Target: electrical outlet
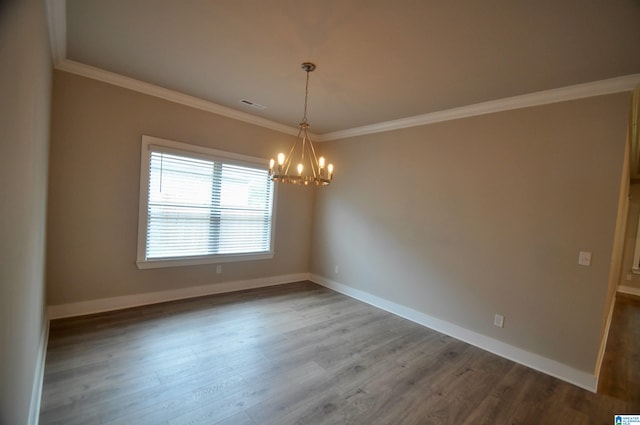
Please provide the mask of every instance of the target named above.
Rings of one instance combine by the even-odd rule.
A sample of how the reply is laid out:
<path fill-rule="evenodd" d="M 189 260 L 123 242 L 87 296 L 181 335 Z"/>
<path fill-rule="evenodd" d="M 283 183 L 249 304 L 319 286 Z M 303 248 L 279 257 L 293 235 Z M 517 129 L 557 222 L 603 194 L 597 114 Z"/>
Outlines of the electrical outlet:
<path fill-rule="evenodd" d="M 498 327 L 503 328 L 504 326 L 504 316 L 499 314 L 495 314 L 494 321 L 494 325 Z"/>
<path fill-rule="evenodd" d="M 216 274 L 221 274 L 222 272 L 222 265 L 217 265 L 216 268 Z"/>
<path fill-rule="evenodd" d="M 579 255 L 578 263 L 581 265 L 586 266 L 590 266 L 592 253 L 590 252 L 580 252 Z"/>
<path fill-rule="evenodd" d="M 339 265 L 335 265 L 334 270 L 334 271 L 336 275 L 339 274 L 339 269 L 340 271 Z"/>

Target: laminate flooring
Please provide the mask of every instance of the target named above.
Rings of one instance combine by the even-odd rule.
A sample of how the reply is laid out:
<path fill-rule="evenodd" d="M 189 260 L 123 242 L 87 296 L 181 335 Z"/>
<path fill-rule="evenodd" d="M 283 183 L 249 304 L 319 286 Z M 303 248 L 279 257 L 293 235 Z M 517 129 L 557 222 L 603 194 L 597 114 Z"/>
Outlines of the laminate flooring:
<path fill-rule="evenodd" d="M 373 424 L 613 424 L 613 413 L 640 413 L 636 382 L 616 385 L 618 379 L 637 378 L 638 357 L 625 363 L 624 372 L 611 372 L 607 391 L 592 393 L 309 282 L 284 285 L 154 305 L 51 322 L 39 424 L 232 425 Z M 617 367 L 611 355 L 606 362 L 606 367 Z M 626 345 L 613 353 L 618 356 L 630 347 Z M 618 340 L 610 337 L 611 346 Z"/>

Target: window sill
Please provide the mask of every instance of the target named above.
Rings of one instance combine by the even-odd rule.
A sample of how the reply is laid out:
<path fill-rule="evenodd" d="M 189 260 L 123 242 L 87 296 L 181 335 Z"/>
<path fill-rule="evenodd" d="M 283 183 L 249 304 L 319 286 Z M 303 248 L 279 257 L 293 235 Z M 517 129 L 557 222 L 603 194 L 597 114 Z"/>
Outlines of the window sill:
<path fill-rule="evenodd" d="M 172 258 L 152 259 L 137 259 L 136 264 L 138 269 L 147 269 L 173 267 L 190 266 L 208 264 L 215 264 L 235 262 L 248 261 L 265 260 L 273 258 L 273 252 L 268 252 L 266 253 L 234 254 L 227 254 L 211 256 L 199 256 Z"/>

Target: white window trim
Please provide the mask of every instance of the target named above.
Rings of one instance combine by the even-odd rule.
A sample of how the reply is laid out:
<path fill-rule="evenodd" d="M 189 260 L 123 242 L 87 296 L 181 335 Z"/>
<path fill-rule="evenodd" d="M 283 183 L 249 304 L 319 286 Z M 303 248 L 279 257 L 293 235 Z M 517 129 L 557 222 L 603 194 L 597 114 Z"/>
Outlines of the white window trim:
<path fill-rule="evenodd" d="M 248 261 L 272 259 L 274 254 L 274 241 L 276 217 L 277 185 L 273 188 L 272 220 L 269 251 L 264 253 L 232 254 L 214 254 L 210 255 L 153 259 L 146 259 L 147 222 L 148 218 L 148 202 L 150 145 L 162 146 L 164 150 L 175 150 L 177 154 L 186 154 L 192 157 L 200 155 L 207 159 L 216 158 L 228 163 L 234 163 L 240 165 L 258 165 L 267 169 L 269 164 L 267 159 L 255 157 L 164 139 L 142 134 L 139 203 L 138 226 L 137 256 L 136 265 L 140 269 L 226 263 L 231 262 Z"/>

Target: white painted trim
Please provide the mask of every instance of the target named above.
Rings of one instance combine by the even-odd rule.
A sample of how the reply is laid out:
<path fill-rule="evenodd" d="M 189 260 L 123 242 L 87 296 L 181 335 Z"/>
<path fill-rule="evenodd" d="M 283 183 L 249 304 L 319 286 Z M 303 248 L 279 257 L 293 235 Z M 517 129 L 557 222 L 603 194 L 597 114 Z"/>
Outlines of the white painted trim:
<path fill-rule="evenodd" d="M 528 367 L 552 376 L 593 392 L 597 390 L 597 380 L 595 375 L 575 369 L 567 365 L 494 339 L 451 323 L 436 318 L 415 310 L 368 293 L 314 274 L 310 274 L 311 281 L 384 310 L 465 342 Z"/>
<path fill-rule="evenodd" d="M 567 101 L 590 97 L 630 91 L 640 82 L 640 74 L 629 75 L 533 93 L 496 100 L 430 113 L 389 121 L 365 126 L 322 134 L 315 139 L 319 141 L 328 141 L 418 126 L 503 111 Z"/>
<path fill-rule="evenodd" d="M 630 287 L 632 286 L 619 285 L 616 292 L 631 295 L 640 296 L 640 288 Z"/>
<path fill-rule="evenodd" d="M 66 24 L 66 0 L 45 0 L 45 6 L 48 24 L 50 46 L 54 65 L 56 65 L 66 58 L 67 51 Z"/>
<path fill-rule="evenodd" d="M 170 101 L 176 103 L 244 122 L 256 125 L 290 135 L 297 135 L 299 129 L 256 116 L 211 102 L 203 99 L 188 95 L 172 90 L 115 73 L 66 59 L 56 64 L 56 69 L 86 77 Z"/>
<path fill-rule="evenodd" d="M 48 318 L 45 318 L 39 343 L 36 364 L 29 412 L 28 425 L 38 425 L 39 421 L 44 375 L 49 332 L 49 322 Z"/>
<path fill-rule="evenodd" d="M 616 296 L 614 293 L 609 309 L 604 329 L 604 332 L 596 363 L 595 374 L 596 378 L 596 382 L 595 387 L 597 391 L 597 389 L 602 365 L 607 345 L 609 333 L 616 301 Z"/>
<path fill-rule="evenodd" d="M 294 136 L 298 134 L 298 127 L 293 127 L 230 108 L 202 99 L 108 71 L 67 59 L 66 14 L 66 0 L 45 0 L 49 30 L 49 35 L 54 65 L 56 69 L 97 80 L 180 104 L 216 114 L 240 121 L 256 125 Z M 316 136 L 312 134 L 314 141 Z"/>
<path fill-rule="evenodd" d="M 314 141 L 321 142 L 348 138 L 363 135 L 383 132 L 504 111 L 604 95 L 630 91 L 640 82 L 640 73 L 625 76 L 517 96 L 440 111 L 349 129 L 317 135 L 310 135 Z M 65 59 L 56 64 L 57 69 L 97 80 L 212 113 L 274 130 L 288 135 L 297 135 L 299 129 L 259 117 L 198 98 L 128 77 L 80 63 Z"/>
<path fill-rule="evenodd" d="M 218 161 L 228 164 L 235 164 L 248 167 L 259 168 L 267 173 L 269 166 L 269 160 L 262 158 L 219 150 L 203 146 L 194 145 L 172 140 L 160 138 L 142 134 L 141 149 L 138 234 L 136 266 L 140 269 L 174 267 L 205 264 L 211 264 L 272 259 L 274 255 L 275 223 L 277 219 L 277 194 L 278 185 L 271 184 L 273 189 L 271 207 L 270 245 L 268 251 L 249 253 L 223 254 L 214 254 L 198 256 L 147 259 L 146 255 L 148 211 L 148 204 L 150 169 L 150 156 L 152 151 L 157 151 L 195 158 L 199 158 L 208 161 Z"/>
<path fill-rule="evenodd" d="M 566 101 L 595 96 L 631 91 L 640 81 L 640 74 L 634 74 L 527 94 L 440 111 L 385 122 L 311 136 L 314 141 L 322 142 L 418 126 L 503 111 Z M 267 128 L 287 134 L 297 135 L 298 128 L 286 125 L 230 108 L 205 100 L 87 65 L 66 59 L 66 0 L 45 0 L 49 27 L 50 41 L 55 67 L 61 70 L 101 81 L 223 116 Z"/>
<path fill-rule="evenodd" d="M 308 280 L 308 273 L 293 274 L 246 280 L 225 282 L 177 289 L 171 290 L 98 299 L 66 304 L 52 305 L 48 307 L 48 314 L 50 320 L 61 318 L 84 315 L 146 305 L 176 300 L 244 290 Z"/>

